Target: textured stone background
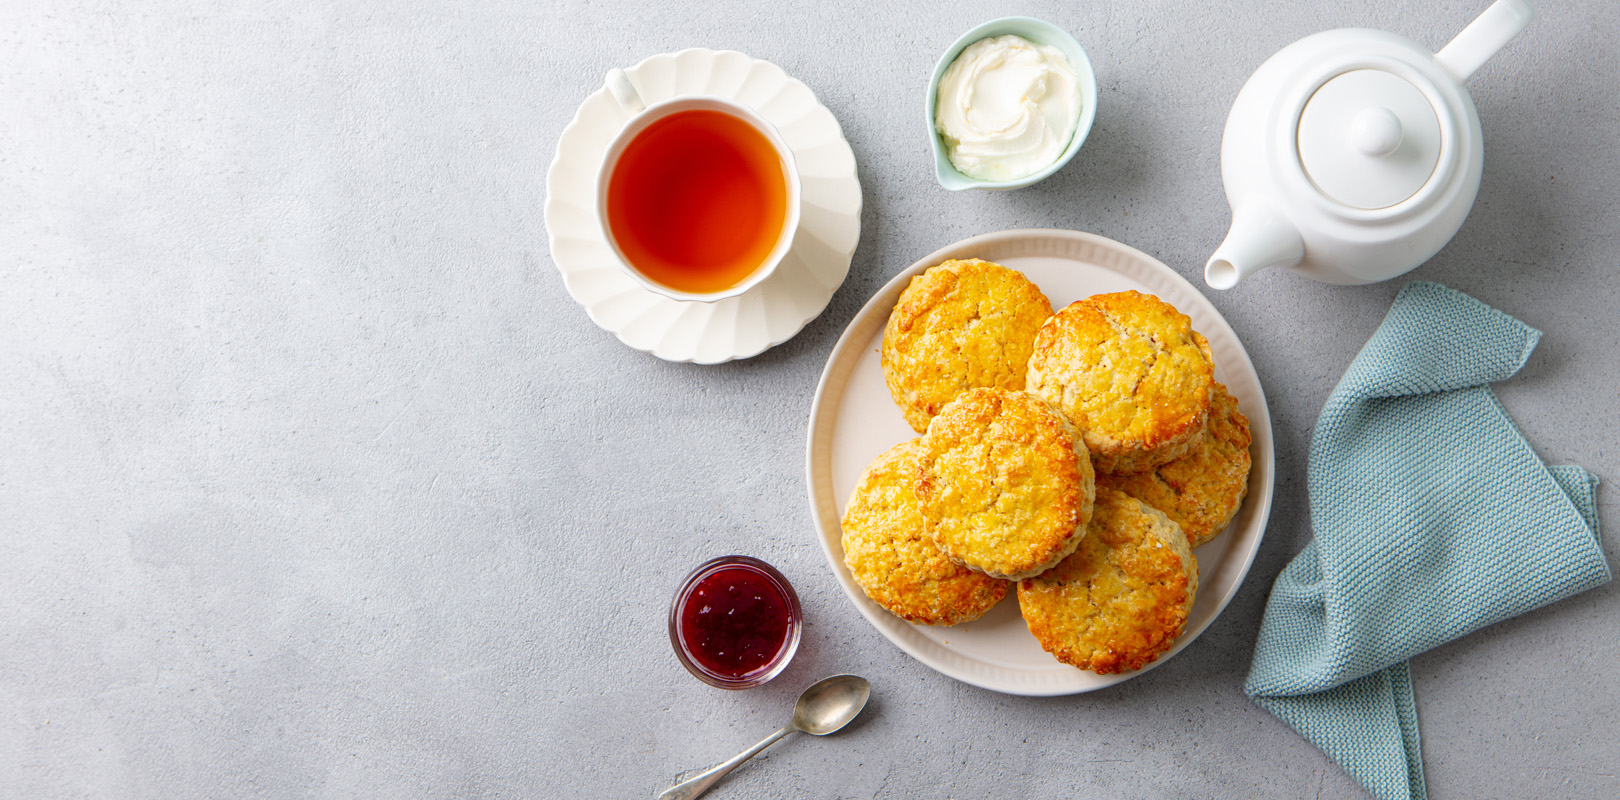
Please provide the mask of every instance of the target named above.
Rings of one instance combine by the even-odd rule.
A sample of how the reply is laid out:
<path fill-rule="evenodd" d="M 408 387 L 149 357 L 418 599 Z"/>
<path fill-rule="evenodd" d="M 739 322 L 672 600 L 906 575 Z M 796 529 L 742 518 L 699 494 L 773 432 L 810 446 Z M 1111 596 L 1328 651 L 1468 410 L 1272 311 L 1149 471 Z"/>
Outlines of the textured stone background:
<path fill-rule="evenodd" d="M 1212 298 L 1248 346 L 1272 403 L 1279 479 L 1271 525 L 1249 580 L 1221 618 L 1180 657 L 1141 678 L 1092 695 L 1031 700 L 975 689 L 931 672 L 879 637 L 842 596 L 812 535 L 801 465 L 811 392 L 835 337 L 870 294 L 916 257 L 971 234 L 1015 227 L 1070 227 L 1124 240 L 1194 278 L 1228 223 L 1216 158 L 1229 102 L 1264 57 L 1310 32 L 1345 26 L 1381 27 L 1438 47 L 1487 5 L 1483 0 L 1140 2 L 693 4 L 637 2 L 42 2 L 0 1 L 0 609 L 0 797 L 650 797 L 684 771 L 724 760 L 784 722 L 798 689 L 829 672 L 870 675 L 878 693 L 869 714 L 838 738 L 789 740 L 721 785 L 719 797 L 1362 797 L 1357 784 L 1239 692 L 1269 582 L 1309 536 L 1304 478 L 1309 433 L 1322 402 L 1401 284 L 1340 289 L 1274 273 Z M 812 87 L 845 127 L 864 183 L 863 235 L 848 280 L 825 313 L 791 342 L 746 362 L 709 367 L 668 364 L 621 346 L 566 296 L 546 247 L 543 180 L 559 133 L 607 68 L 689 46 L 737 49 L 777 63 Z M 1606 0 L 1546 2 L 1540 19 L 1470 82 L 1488 142 L 1483 184 L 1475 211 L 1450 246 L 1413 275 L 1462 289 L 1546 331 L 1535 358 L 1499 393 L 1541 455 L 1600 473 L 1603 523 L 1613 528 L 1620 376 L 1613 339 L 1620 266 L 1620 7 Z M 1611 585 L 1443 646 L 1413 664 L 1433 798 L 1610 797 L 1620 794 L 1619 590 Z M 1079 157 L 1056 177 L 1020 193 L 951 195 L 934 185 L 920 117 L 924 84 L 938 54 L 966 27 L 1011 12 L 1060 22 L 1088 47 L 1102 86 L 1096 127 Z M 808 625 L 798 660 L 769 687 L 735 694 L 703 687 L 678 666 L 665 639 L 666 602 L 680 577 L 703 558 L 732 551 L 759 555 L 782 568 L 802 593 Z"/>

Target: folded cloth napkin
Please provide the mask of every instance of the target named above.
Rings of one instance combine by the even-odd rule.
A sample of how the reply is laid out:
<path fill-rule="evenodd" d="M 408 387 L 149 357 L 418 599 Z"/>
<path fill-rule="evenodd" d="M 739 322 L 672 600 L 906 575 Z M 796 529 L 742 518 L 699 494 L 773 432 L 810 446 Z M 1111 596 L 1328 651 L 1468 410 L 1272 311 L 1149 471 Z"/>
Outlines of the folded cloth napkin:
<path fill-rule="evenodd" d="M 1381 800 L 1426 799 L 1416 711 L 1406 659 L 1477 629 L 1605 583 L 1611 578 L 1598 537 L 1594 477 L 1577 466 L 1547 467 L 1536 456 L 1487 385 L 1517 373 L 1539 340 L 1540 332 L 1470 297 L 1437 284 L 1418 282 L 1407 285 L 1328 400 L 1315 428 L 1310 452 L 1308 484 L 1314 539 L 1280 574 L 1270 594 L 1245 690 L 1255 701 L 1312 741 Z"/>

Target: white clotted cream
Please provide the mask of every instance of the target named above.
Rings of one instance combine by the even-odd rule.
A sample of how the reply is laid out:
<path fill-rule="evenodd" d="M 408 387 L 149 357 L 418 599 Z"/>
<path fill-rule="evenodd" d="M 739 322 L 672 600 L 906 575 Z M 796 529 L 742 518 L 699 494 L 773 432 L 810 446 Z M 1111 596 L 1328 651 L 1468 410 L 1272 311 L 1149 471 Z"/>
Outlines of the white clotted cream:
<path fill-rule="evenodd" d="M 1026 177 L 1056 162 L 1068 145 L 1078 126 L 1081 98 L 1074 71 L 1061 51 L 1053 46 L 1036 44 L 1014 34 L 982 39 L 967 46 L 946 69 L 937 87 L 935 126 L 946 146 L 950 162 L 964 175 L 985 181 L 1005 181 Z"/>

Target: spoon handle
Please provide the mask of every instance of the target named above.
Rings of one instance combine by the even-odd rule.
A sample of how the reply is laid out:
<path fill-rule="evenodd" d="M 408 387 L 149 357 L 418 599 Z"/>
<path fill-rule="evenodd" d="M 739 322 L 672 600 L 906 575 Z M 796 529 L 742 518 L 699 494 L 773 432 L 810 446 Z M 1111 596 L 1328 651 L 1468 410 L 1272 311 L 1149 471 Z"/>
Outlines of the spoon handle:
<path fill-rule="evenodd" d="M 663 792 L 655 800 L 691 800 L 702 794 L 731 771 L 786 735 L 796 729 L 790 725 L 776 731 L 757 744 L 731 759 Z"/>

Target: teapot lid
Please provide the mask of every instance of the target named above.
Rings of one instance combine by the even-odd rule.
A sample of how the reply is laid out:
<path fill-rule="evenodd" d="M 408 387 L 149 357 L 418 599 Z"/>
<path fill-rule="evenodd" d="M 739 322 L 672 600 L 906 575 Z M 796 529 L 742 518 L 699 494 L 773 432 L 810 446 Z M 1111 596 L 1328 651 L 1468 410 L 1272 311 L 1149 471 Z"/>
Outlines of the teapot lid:
<path fill-rule="evenodd" d="M 1309 97 L 1300 113 L 1297 130 L 1298 150 L 1302 166 L 1313 185 L 1327 197 L 1352 208 L 1368 210 L 1387 208 L 1409 199 L 1430 180 L 1438 165 L 1441 148 L 1441 128 L 1437 113 L 1425 93 L 1405 78 L 1383 69 L 1363 68 L 1342 73 L 1325 82 Z"/>

